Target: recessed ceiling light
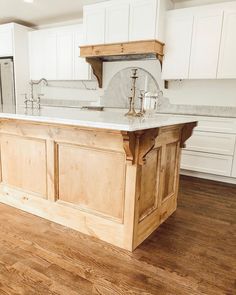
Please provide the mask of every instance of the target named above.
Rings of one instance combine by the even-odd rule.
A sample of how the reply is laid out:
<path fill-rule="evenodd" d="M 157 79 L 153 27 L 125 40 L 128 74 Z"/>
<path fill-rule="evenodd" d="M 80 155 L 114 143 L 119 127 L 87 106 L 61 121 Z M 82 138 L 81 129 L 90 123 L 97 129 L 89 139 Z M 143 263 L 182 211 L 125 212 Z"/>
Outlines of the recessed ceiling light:
<path fill-rule="evenodd" d="M 33 3 L 35 1 L 33 0 L 24 0 L 24 2 L 29 3 Z"/>

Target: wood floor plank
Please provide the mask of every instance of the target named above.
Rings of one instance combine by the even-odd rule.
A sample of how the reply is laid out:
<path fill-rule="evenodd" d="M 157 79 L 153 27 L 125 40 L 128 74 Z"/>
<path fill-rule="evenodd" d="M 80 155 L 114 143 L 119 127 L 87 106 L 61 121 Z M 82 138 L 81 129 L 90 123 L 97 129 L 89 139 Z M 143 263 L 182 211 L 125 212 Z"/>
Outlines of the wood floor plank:
<path fill-rule="evenodd" d="M 128 252 L 56 224 L 7 206 L 0 203 L 0 295 L 18 294 L 61 295 L 82 295 L 86 294 L 121 295 L 125 294 L 140 295 L 236 295 L 236 186 L 191 178 L 182 177 L 180 185 L 179 202 L 178 210 L 133 253 Z"/>

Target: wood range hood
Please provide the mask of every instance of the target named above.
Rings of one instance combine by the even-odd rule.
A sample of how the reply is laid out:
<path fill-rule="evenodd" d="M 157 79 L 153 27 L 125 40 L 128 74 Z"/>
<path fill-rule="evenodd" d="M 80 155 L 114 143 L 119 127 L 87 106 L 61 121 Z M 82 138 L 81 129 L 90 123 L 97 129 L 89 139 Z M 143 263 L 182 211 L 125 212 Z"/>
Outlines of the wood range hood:
<path fill-rule="evenodd" d="M 85 60 L 91 65 L 93 72 L 96 77 L 98 81 L 99 87 L 102 88 L 103 62 L 114 61 L 133 60 L 137 60 L 158 59 L 162 63 L 164 47 L 164 43 L 157 40 L 147 40 L 143 41 L 136 41 L 124 43 L 118 43 L 97 45 L 80 46 L 80 56 L 87 59 Z"/>

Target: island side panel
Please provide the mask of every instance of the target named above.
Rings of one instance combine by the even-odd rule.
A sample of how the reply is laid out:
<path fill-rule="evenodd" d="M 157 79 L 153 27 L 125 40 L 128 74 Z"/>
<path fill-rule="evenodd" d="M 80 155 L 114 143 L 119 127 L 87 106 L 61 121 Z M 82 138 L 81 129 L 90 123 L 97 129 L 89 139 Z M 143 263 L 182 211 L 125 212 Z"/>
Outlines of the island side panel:
<path fill-rule="evenodd" d="M 179 181 L 180 160 L 183 135 L 186 125 L 174 125 L 176 126 L 163 127 L 156 130 L 156 136 L 153 131 L 148 133 L 148 131 L 141 136 L 140 137 L 140 143 L 137 178 L 138 178 L 138 184 L 136 192 L 135 221 L 133 243 L 133 250 L 141 243 L 162 223 L 177 209 L 177 201 Z M 187 127 L 188 131 L 193 129 L 194 125 Z M 142 150 L 147 151 L 145 154 Z M 185 141 L 188 136 L 184 139 Z"/>
<path fill-rule="evenodd" d="M 128 250 L 132 250 L 134 210 L 136 172 L 136 168 L 132 161 L 126 153 L 124 147 L 124 138 L 120 131 L 113 131 L 89 128 L 83 128 L 63 125 L 40 123 L 10 119 L 1 121 L 0 138 L 1 138 L 2 180 L 0 187 L 0 202 L 7 204 L 74 229 Z M 10 145 L 10 150 L 6 145 Z"/>

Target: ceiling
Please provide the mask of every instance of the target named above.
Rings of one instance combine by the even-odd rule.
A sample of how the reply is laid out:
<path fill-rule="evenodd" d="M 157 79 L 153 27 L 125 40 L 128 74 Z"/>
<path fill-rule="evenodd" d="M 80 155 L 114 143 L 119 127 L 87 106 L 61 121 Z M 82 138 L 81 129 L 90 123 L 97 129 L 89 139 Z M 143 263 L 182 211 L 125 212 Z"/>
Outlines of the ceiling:
<path fill-rule="evenodd" d="M 33 3 L 27 3 L 22 0 L 0 0 L 0 23 L 5 23 L 14 21 L 25 25 L 32 26 L 36 26 L 59 22 L 64 22 L 77 19 L 81 19 L 82 15 L 82 9 L 83 5 L 95 3 L 105 1 L 103 0 L 34 0 Z"/>
<path fill-rule="evenodd" d="M 53 23 L 56 23 L 79 20 L 82 18 L 82 9 L 84 5 L 89 4 L 100 2 L 102 2 L 105 0 L 25 0 L 33 3 L 28 3 L 23 0 L 0 0 L 0 24 L 10 22 L 17 22 L 29 26 L 38 26 L 49 25 Z M 171 0 L 176 4 L 176 8 L 186 7 L 186 4 L 181 3 L 193 3 L 191 5 L 202 4 L 206 4 L 216 2 L 223 2 L 229 0 Z"/>

